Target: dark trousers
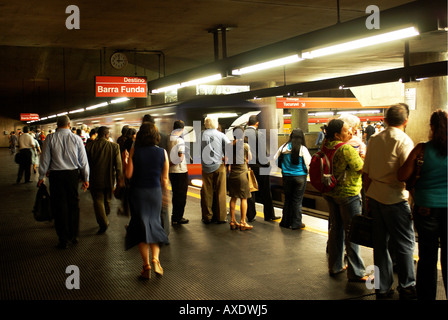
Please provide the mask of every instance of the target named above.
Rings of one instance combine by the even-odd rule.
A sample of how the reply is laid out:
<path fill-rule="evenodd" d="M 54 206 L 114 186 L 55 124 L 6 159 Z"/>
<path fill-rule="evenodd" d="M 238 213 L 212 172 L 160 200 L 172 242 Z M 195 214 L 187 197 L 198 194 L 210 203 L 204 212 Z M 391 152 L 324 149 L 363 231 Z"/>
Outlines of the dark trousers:
<path fill-rule="evenodd" d="M 62 170 L 60 171 L 51 171 L 49 176 L 50 186 L 51 206 L 54 219 L 56 232 L 60 243 L 66 243 L 69 241 L 75 240 L 78 236 L 79 228 L 79 199 L 78 195 L 79 177 L 79 170 Z"/>
<path fill-rule="evenodd" d="M 188 179 L 188 172 L 183 173 L 170 173 L 169 176 L 172 188 L 172 215 L 171 220 L 176 222 L 180 221 L 183 217 L 186 203 L 188 187 L 189 180 Z"/>
<path fill-rule="evenodd" d="M 109 223 L 108 216 L 110 214 L 111 208 L 112 190 L 109 188 L 102 189 L 90 189 L 91 193 L 93 202 L 96 219 L 99 226 L 104 229 L 108 227 Z"/>
<path fill-rule="evenodd" d="M 30 180 L 31 172 L 31 168 L 32 156 L 31 149 L 22 149 L 18 152 L 20 152 L 22 157 L 21 161 L 19 165 L 19 169 L 16 183 L 20 183 L 20 182 L 24 173 L 25 177 L 25 182 L 29 182 Z"/>
<path fill-rule="evenodd" d="M 418 299 L 425 300 L 435 300 L 437 291 L 437 282 L 438 276 L 437 265 L 439 254 L 439 243 L 440 245 L 441 253 L 440 257 L 441 261 L 442 272 L 445 291 L 447 294 L 447 252 L 448 248 L 447 241 L 447 208 L 432 208 L 429 215 L 423 215 L 419 213 L 418 206 L 416 206 L 413 214 L 414 218 L 415 227 L 418 233 L 419 262 L 418 260 L 416 282 Z"/>
<path fill-rule="evenodd" d="M 258 183 L 258 192 L 253 192 L 251 198 L 247 199 L 248 206 L 247 213 L 247 220 L 252 221 L 256 215 L 256 211 L 255 202 L 261 202 L 264 206 L 263 210 L 264 214 L 264 219 L 268 220 L 272 219 L 275 215 L 272 199 L 270 179 L 270 175 L 260 175 L 260 168 L 256 166 L 251 167 L 254 173 Z"/>

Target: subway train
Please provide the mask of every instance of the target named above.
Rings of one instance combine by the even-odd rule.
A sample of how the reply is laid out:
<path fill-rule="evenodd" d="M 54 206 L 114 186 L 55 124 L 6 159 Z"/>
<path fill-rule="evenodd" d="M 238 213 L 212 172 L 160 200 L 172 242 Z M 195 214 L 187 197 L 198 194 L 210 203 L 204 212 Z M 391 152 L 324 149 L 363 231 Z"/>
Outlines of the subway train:
<path fill-rule="evenodd" d="M 232 140 L 233 136 L 232 131 L 235 126 L 245 126 L 251 115 L 258 115 L 260 122 L 260 129 L 268 129 L 273 127 L 272 120 L 268 107 L 248 101 L 210 96 L 178 103 L 172 103 L 99 115 L 83 117 L 78 114 L 71 119 L 71 126 L 77 128 L 85 125 L 91 129 L 106 126 L 110 128 L 111 138 L 115 141 L 120 135 L 124 124 L 138 131 L 144 116 L 148 114 L 152 116 L 163 138 L 168 139 L 173 127 L 174 120 L 183 120 L 185 124 L 184 133 L 184 139 L 186 144 L 189 176 L 191 187 L 201 187 L 200 141 L 197 137 L 204 128 L 204 120 L 206 116 L 212 114 L 218 117 L 221 130 Z M 321 194 L 308 183 L 303 202 L 303 209 L 305 213 L 322 218 L 328 218 L 328 207 Z M 275 164 L 274 160 L 271 161 L 270 179 L 274 205 L 278 207 L 282 207 L 284 200 L 281 171 Z M 276 149 L 269 151 L 271 159 L 278 148 L 285 140 L 286 136 L 274 135 L 278 140 L 271 145 Z M 38 125 L 45 132 L 56 129 L 56 121 Z M 161 141 L 161 145 L 166 143 Z"/>

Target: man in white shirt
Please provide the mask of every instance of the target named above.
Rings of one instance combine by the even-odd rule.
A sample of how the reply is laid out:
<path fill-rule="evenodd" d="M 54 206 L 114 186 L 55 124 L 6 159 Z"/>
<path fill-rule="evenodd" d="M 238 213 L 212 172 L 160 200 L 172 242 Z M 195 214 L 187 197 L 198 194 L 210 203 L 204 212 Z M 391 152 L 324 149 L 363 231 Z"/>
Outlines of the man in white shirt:
<path fill-rule="evenodd" d="M 398 104 L 390 107 L 387 112 L 385 119 L 387 126 L 385 130 L 371 136 L 368 143 L 366 156 L 363 170 L 366 195 L 368 199 L 368 205 L 374 220 L 373 232 L 374 242 L 374 263 L 378 267 L 380 287 L 377 291 L 377 298 L 388 298 L 394 293 L 392 286 L 394 281 L 392 260 L 389 251 L 389 238 L 394 246 L 398 271 L 400 299 L 416 299 L 415 282 L 415 275 L 413 259 L 413 253 L 415 245 L 415 237 L 411 217 L 411 212 L 408 202 L 408 193 L 405 189 L 405 184 L 397 180 L 397 171 L 405 161 L 414 146 L 413 142 L 404 131 L 408 120 L 409 112 L 408 106 L 404 104 Z"/>
<path fill-rule="evenodd" d="M 168 152 L 170 160 L 169 175 L 172 188 L 172 214 L 171 221 L 172 225 L 186 224 L 190 221 L 183 217 L 185 208 L 188 188 L 189 181 L 186 158 L 185 145 L 184 139 L 182 137 L 184 129 L 184 123 L 181 119 L 174 122 L 173 131 L 168 142 Z"/>
<path fill-rule="evenodd" d="M 43 184 L 48 171 L 49 172 L 51 203 L 51 208 L 55 223 L 55 227 L 59 240 L 57 248 L 64 249 L 68 247 L 68 242 L 74 244 L 78 243 L 79 223 L 79 206 L 78 187 L 79 179 L 83 180 L 82 188 L 85 192 L 89 186 L 89 180 L 90 170 L 86 151 L 83 143 L 80 137 L 70 131 L 70 121 L 69 117 L 65 115 L 57 118 L 57 124 L 58 128 L 55 133 L 48 135 L 44 142 L 39 169 L 39 178 L 38 187 Z"/>
<path fill-rule="evenodd" d="M 19 169 L 17 178 L 16 183 L 19 184 L 24 173 L 25 176 L 25 183 L 31 182 L 30 178 L 31 174 L 32 154 L 33 150 L 35 147 L 34 140 L 33 136 L 29 132 L 29 127 L 25 126 L 23 129 L 23 134 L 19 136 L 18 143 L 19 147 L 20 157 Z"/>

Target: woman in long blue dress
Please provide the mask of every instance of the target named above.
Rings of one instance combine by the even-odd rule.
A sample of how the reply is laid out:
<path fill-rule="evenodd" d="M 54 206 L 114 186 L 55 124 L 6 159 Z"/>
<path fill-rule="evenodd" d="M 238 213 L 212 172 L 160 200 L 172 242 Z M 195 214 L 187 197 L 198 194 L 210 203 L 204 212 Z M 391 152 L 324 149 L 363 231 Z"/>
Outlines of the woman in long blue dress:
<path fill-rule="evenodd" d="M 162 225 L 160 213 L 162 208 L 162 201 L 166 201 L 167 193 L 169 164 L 167 155 L 165 150 L 157 146 L 159 139 L 159 133 L 155 124 L 148 122 L 144 122 L 140 128 L 135 141 L 135 145 L 130 152 L 126 170 L 126 176 L 130 181 L 130 200 L 131 218 L 127 229 L 126 240 L 126 250 L 137 244 L 143 261 L 143 269 L 141 276 L 149 279 L 151 274 L 150 257 L 150 250 L 152 255 L 152 263 L 154 267 L 154 271 L 159 275 L 163 275 L 163 270 L 159 262 L 160 244 L 168 243 L 168 237 Z"/>

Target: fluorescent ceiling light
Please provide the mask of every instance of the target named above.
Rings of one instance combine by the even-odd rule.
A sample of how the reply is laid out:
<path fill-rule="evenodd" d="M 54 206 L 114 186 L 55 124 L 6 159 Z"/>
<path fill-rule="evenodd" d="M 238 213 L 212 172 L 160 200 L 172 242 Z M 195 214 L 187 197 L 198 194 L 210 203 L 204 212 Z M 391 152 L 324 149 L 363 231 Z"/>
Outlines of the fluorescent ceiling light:
<path fill-rule="evenodd" d="M 210 116 L 220 118 L 231 118 L 236 117 L 239 115 L 235 113 L 215 113 L 213 114 L 209 114 L 206 116 Z"/>
<path fill-rule="evenodd" d="M 374 45 L 407 38 L 414 36 L 419 35 L 418 30 L 414 27 L 407 28 L 386 33 L 373 36 L 352 41 L 319 49 L 314 50 L 307 52 L 302 53 L 302 58 L 306 59 L 310 59 L 314 58 L 347 51 Z"/>
<path fill-rule="evenodd" d="M 86 110 L 92 110 L 100 107 L 107 106 L 108 104 L 108 102 L 102 102 L 104 103 L 100 103 L 86 108 Z"/>
<path fill-rule="evenodd" d="M 75 110 L 69 111 L 70 114 L 82 112 L 86 111 L 85 110 L 84 108 L 79 108 L 81 109 L 77 109 Z"/>
<path fill-rule="evenodd" d="M 125 97 L 121 98 L 118 98 L 110 101 L 110 103 L 115 104 L 115 103 L 119 103 L 130 100 L 129 98 Z"/>
<path fill-rule="evenodd" d="M 304 60 L 301 58 L 296 54 L 295 55 L 273 60 L 266 62 L 246 67 L 240 69 L 236 69 L 232 70 L 232 74 L 235 75 L 240 75 L 252 72 L 254 72 L 271 68 L 288 64 Z"/>
<path fill-rule="evenodd" d="M 190 86 L 202 84 L 222 79 L 222 75 L 220 74 L 215 74 L 213 75 L 196 79 L 178 84 L 156 89 L 151 91 L 153 93 L 158 93 L 177 90 L 177 89 Z"/>
<path fill-rule="evenodd" d="M 187 82 L 181 83 L 181 87 L 186 87 L 210 82 L 222 79 L 222 75 L 220 74 L 215 74 L 210 76 L 209 76 L 193 80 Z"/>
<path fill-rule="evenodd" d="M 67 115 L 68 113 L 69 112 L 65 112 L 57 114 L 57 116 Z"/>
<path fill-rule="evenodd" d="M 153 93 L 159 93 L 173 91 L 179 89 L 181 87 L 180 84 L 177 84 L 175 85 L 164 87 L 150 91 Z"/>
<path fill-rule="evenodd" d="M 379 113 L 382 111 L 378 110 L 372 110 L 366 109 L 366 110 L 348 111 L 340 111 L 336 113 L 340 115 L 347 114 L 368 114 Z"/>

